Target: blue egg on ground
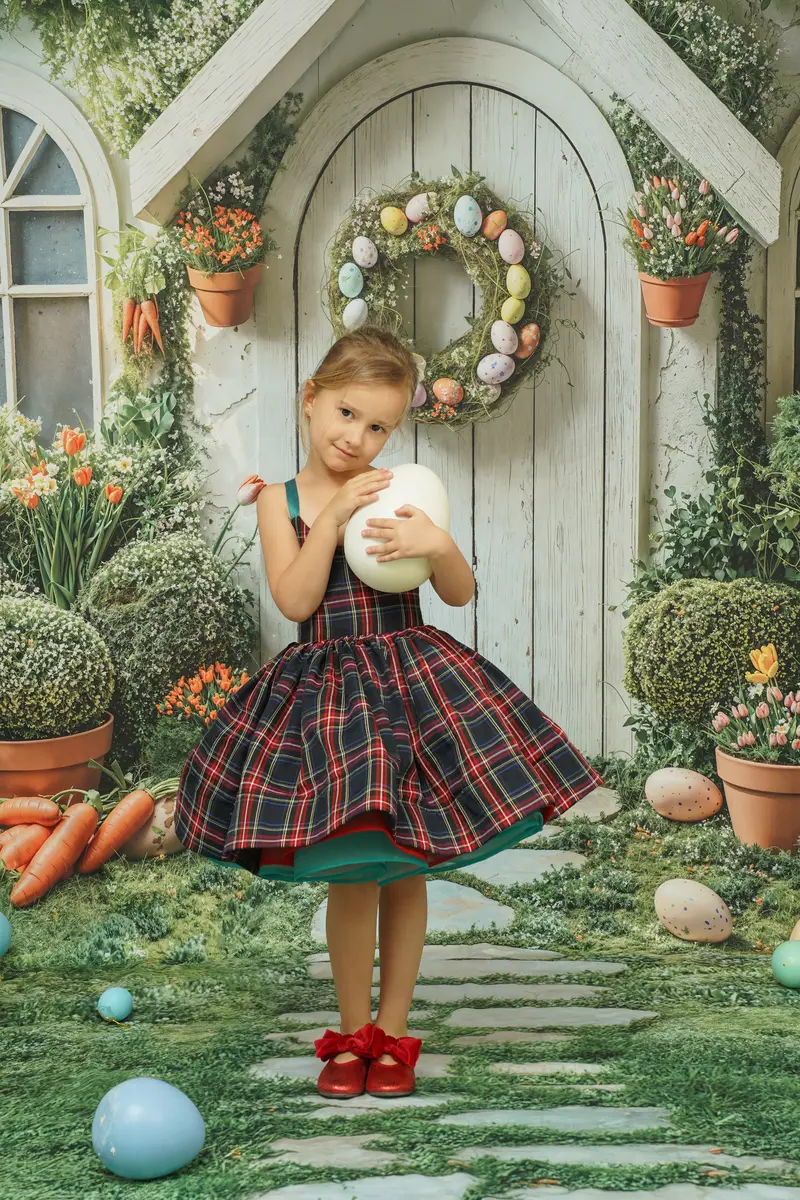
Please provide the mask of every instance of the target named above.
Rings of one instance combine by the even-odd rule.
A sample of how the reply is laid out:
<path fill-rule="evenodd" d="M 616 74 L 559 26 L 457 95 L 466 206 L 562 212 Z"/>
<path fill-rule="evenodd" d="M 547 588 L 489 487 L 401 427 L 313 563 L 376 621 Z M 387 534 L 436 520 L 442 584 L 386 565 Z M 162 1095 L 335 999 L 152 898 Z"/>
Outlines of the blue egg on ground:
<path fill-rule="evenodd" d="M 98 1012 L 105 1018 L 123 1021 L 129 1016 L 133 1008 L 133 996 L 127 989 L 120 987 L 113 987 L 106 990 L 99 999 L 97 1005 Z"/>
<path fill-rule="evenodd" d="M 800 941 L 792 940 L 780 944 L 774 949 L 771 959 L 772 970 L 779 983 L 788 988 L 800 988 Z"/>
<path fill-rule="evenodd" d="M 6 916 L 0 913 L 0 959 L 8 950 L 11 943 L 11 926 Z"/>
<path fill-rule="evenodd" d="M 92 1141 L 95 1152 L 109 1171 L 125 1179 L 152 1179 L 166 1176 L 184 1167 L 197 1156 L 205 1143 L 205 1125 L 199 1110 L 183 1092 L 162 1080 L 149 1077 L 136 1077 L 113 1087 L 101 1100 L 95 1112 L 92 1127 Z"/>

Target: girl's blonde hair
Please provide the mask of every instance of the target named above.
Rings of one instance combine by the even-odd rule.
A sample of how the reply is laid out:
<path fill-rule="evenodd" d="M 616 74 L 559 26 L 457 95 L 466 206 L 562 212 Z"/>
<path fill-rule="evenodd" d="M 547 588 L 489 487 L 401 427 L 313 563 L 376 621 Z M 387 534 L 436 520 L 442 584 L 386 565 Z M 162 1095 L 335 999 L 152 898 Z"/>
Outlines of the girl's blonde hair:
<path fill-rule="evenodd" d="M 412 354 L 394 334 L 374 326 L 365 326 L 341 336 L 328 351 L 314 373 L 308 380 L 318 388 L 341 389 L 355 383 L 399 385 L 408 395 L 399 425 L 407 414 L 418 382 L 417 375 L 418 368 Z M 304 410 L 305 383 L 299 390 L 297 401 L 297 416 L 303 447 L 308 452 L 309 419 Z"/>

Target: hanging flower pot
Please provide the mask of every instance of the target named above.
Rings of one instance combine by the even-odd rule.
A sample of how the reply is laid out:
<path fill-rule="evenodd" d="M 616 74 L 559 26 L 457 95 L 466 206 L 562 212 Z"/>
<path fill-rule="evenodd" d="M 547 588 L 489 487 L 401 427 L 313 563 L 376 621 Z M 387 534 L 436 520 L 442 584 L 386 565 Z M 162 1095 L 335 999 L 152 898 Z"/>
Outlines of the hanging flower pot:
<path fill-rule="evenodd" d="M 756 844 L 765 849 L 779 849 L 796 852 L 800 829 L 800 766 L 765 763 L 729 755 L 718 746 L 716 750 L 717 770 L 724 784 L 725 795 L 735 835 L 744 844 Z"/>
<path fill-rule="evenodd" d="M 709 271 L 701 274 L 670 279 L 660 279 L 642 272 L 639 275 L 647 318 L 652 325 L 670 327 L 685 327 L 694 324 L 698 316 L 710 273 Z"/>
<path fill-rule="evenodd" d="M 53 795 L 66 789 L 87 790 L 99 786 L 101 771 L 88 766 L 90 759 L 101 763 L 111 747 L 114 718 L 109 714 L 103 725 L 87 731 L 49 739 L 25 741 L 0 741 L 0 798 L 11 798 L 18 796 Z"/>
<path fill-rule="evenodd" d="M 258 263 L 242 271 L 230 271 L 205 274 L 187 265 L 188 279 L 198 297 L 206 322 L 214 327 L 231 327 L 240 325 L 252 315 L 254 292 L 262 274 L 262 264 Z"/>

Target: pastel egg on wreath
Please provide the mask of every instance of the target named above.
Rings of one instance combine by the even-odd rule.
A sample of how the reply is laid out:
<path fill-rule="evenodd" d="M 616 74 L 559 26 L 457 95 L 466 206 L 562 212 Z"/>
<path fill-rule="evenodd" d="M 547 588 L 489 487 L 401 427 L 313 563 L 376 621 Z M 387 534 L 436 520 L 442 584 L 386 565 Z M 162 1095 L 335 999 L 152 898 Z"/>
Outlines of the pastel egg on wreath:
<path fill-rule="evenodd" d="M 479 361 L 477 368 L 477 373 L 480 380 L 485 383 L 496 384 L 501 383 L 512 375 L 515 369 L 515 364 L 512 358 L 502 353 L 488 355 Z"/>
<path fill-rule="evenodd" d="M 435 397 L 442 402 L 450 406 L 454 406 L 458 404 L 463 400 L 464 394 L 464 389 L 457 381 L 451 378 L 443 377 L 434 382 L 432 389 Z"/>
<path fill-rule="evenodd" d="M 525 253 L 524 243 L 520 235 L 512 229 L 506 229 L 499 235 L 498 250 L 500 257 L 507 263 L 513 265 L 520 263 L 524 257 Z"/>
<path fill-rule="evenodd" d="M 523 301 L 530 293 L 532 284 L 530 276 L 527 270 L 520 265 L 516 264 L 509 267 L 506 277 L 506 288 L 512 297 Z"/>
<path fill-rule="evenodd" d="M 680 822 L 692 822 L 705 820 L 721 810 L 723 803 L 722 793 L 714 782 L 701 773 L 686 768 L 666 767 L 651 773 L 645 782 L 645 794 L 653 809 L 664 818 Z"/>
<path fill-rule="evenodd" d="M 509 295 L 503 303 L 501 307 L 501 316 L 504 321 L 512 325 L 517 323 L 523 318 L 525 311 L 525 305 L 523 300 Z"/>
<path fill-rule="evenodd" d="M 386 206 L 381 210 L 380 217 L 380 222 L 385 231 L 393 236 L 401 236 L 407 231 L 409 222 L 407 217 L 403 210 L 395 206 Z"/>
<path fill-rule="evenodd" d="M 357 297 L 363 289 L 364 282 L 363 275 L 359 267 L 354 262 L 347 262 L 340 269 L 338 279 L 339 287 L 340 291 L 344 296 L 352 298 Z"/>
<path fill-rule="evenodd" d="M 342 321 L 346 330 L 353 330 L 357 329 L 364 324 L 368 316 L 368 307 L 365 301 L 361 298 L 354 298 L 348 302 L 342 313 Z"/>
<path fill-rule="evenodd" d="M 419 408 L 425 405 L 428 398 L 424 383 L 420 381 L 417 385 L 411 401 L 411 408 Z"/>
<path fill-rule="evenodd" d="M 475 199 L 468 195 L 462 195 L 457 201 L 454 208 L 453 218 L 457 229 L 465 236 L 472 237 L 480 230 L 483 218 L 481 210 Z"/>
<path fill-rule="evenodd" d="M 502 392 L 501 384 L 482 383 L 483 391 L 488 394 L 488 399 L 495 403 L 500 397 Z"/>
<path fill-rule="evenodd" d="M 365 236 L 359 236 L 354 239 L 352 246 L 352 255 L 355 262 L 359 267 L 368 269 L 374 266 L 378 260 L 378 249 L 372 240 Z"/>
<path fill-rule="evenodd" d="M 411 356 L 414 361 L 417 368 L 417 382 L 419 383 L 424 380 L 427 363 L 425 358 L 421 355 L 413 352 Z"/>
<path fill-rule="evenodd" d="M 498 352 L 508 355 L 514 354 L 518 345 L 518 335 L 511 324 L 502 320 L 497 320 L 492 324 L 490 333 L 492 344 Z"/>
<path fill-rule="evenodd" d="M 506 228 L 507 224 L 507 214 L 502 210 L 494 210 L 486 216 L 483 222 L 481 231 L 486 238 L 493 241 L 498 239 Z"/>
<path fill-rule="evenodd" d="M 405 214 L 409 221 L 413 224 L 418 224 L 430 213 L 429 202 L 429 197 L 428 193 L 420 193 L 411 198 L 406 205 Z"/>

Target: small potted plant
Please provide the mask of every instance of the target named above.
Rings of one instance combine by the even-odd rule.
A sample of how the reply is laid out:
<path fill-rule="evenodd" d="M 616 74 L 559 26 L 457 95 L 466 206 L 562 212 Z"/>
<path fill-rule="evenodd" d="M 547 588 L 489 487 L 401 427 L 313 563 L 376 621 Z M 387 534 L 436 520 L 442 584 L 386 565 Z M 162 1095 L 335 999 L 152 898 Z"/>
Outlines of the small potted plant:
<path fill-rule="evenodd" d="M 245 207 L 233 207 L 217 202 L 213 191 L 211 198 L 201 187 L 196 196 L 178 217 L 179 245 L 190 283 L 197 295 L 206 321 L 216 327 L 233 327 L 248 319 L 252 311 L 255 288 L 260 280 L 263 260 L 272 243 L 264 237 L 256 216 Z"/>
<path fill-rule="evenodd" d="M 627 232 L 624 245 L 637 264 L 647 318 L 651 324 L 670 327 L 688 327 L 696 321 L 711 271 L 728 258 L 739 235 L 739 227 L 722 224 L 724 208 L 716 199 L 705 179 L 696 186 L 654 174 L 635 195 L 624 216 Z"/>
<path fill-rule="evenodd" d="M 98 787 L 101 770 L 88 764 L 92 759 L 100 763 L 111 748 L 113 718 L 108 711 L 113 688 L 113 671 L 109 651 L 98 632 L 76 615 L 58 608 L 43 597 L 0 597 L 0 797 L 52 795 L 68 789 L 85 790 Z"/>
<path fill-rule="evenodd" d="M 745 676 L 750 685 L 746 699 L 740 692 L 727 711 L 720 707 L 712 722 L 718 772 L 723 782 L 734 832 L 741 842 L 796 852 L 800 829 L 800 686 L 785 694 L 776 682 L 779 666 L 775 645 L 770 644 L 750 653 L 755 670 Z"/>

